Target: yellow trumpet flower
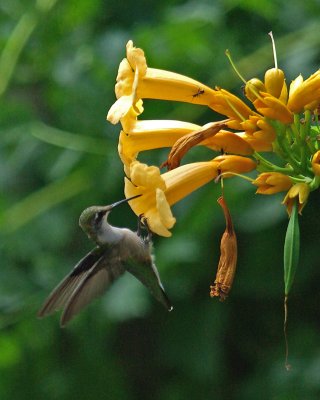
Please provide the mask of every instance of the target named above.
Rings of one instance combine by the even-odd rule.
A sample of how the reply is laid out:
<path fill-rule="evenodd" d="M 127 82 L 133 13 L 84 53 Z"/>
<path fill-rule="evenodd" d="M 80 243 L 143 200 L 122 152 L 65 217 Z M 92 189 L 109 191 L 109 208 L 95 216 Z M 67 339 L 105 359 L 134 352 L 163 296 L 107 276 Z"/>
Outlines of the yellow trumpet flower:
<path fill-rule="evenodd" d="M 142 50 L 133 46 L 133 41 L 128 41 L 126 48 L 127 57 L 120 62 L 115 89 L 117 100 L 110 109 L 107 116 L 107 120 L 114 124 L 127 114 L 131 106 L 135 106 L 135 104 L 138 100 L 146 98 L 186 102 L 203 105 L 209 105 L 215 101 L 216 95 L 216 91 L 205 85 L 191 78 L 172 72 L 159 69 L 150 68 L 147 66 L 146 59 Z"/>
<path fill-rule="evenodd" d="M 150 167 L 135 160 L 130 166 L 130 180 L 125 177 L 125 192 L 126 198 L 141 194 L 141 196 L 131 201 L 130 205 L 135 214 L 139 216 L 143 214 L 152 232 L 167 237 L 171 236 L 170 230 L 175 223 L 175 219 L 172 214 L 170 206 L 174 204 L 194 191 L 217 177 L 217 163 L 212 161 L 192 163 L 184 165 L 161 175 L 159 169 L 155 166 Z"/>

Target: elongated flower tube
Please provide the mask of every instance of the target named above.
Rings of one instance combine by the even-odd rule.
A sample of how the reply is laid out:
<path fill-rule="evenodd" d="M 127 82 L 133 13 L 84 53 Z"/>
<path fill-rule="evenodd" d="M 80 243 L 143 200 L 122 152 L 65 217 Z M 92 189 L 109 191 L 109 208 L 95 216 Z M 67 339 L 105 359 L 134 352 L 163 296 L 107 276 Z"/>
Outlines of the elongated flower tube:
<path fill-rule="evenodd" d="M 188 135 L 196 135 L 206 131 L 206 128 L 198 125 L 181 121 L 171 120 L 149 120 L 139 121 L 135 120 L 131 125 L 128 135 L 123 131 L 120 132 L 118 149 L 120 157 L 126 168 L 135 160 L 140 152 L 149 150 L 174 146 L 180 139 L 187 138 Z M 214 136 L 199 140 L 197 144 L 204 146 L 216 151 L 223 151 L 227 153 L 233 153 L 241 155 L 252 155 L 253 149 L 249 143 L 232 132 L 222 130 L 217 132 Z"/>
<path fill-rule="evenodd" d="M 134 47 L 132 41 L 129 41 L 126 46 L 127 54 L 127 58 L 123 59 L 119 67 L 117 79 L 117 83 L 115 87 L 116 96 L 118 100 L 110 109 L 107 116 L 108 121 L 114 123 L 127 114 L 130 107 L 135 105 L 138 100 L 146 98 L 186 102 L 203 105 L 209 105 L 215 101 L 216 95 L 216 91 L 205 85 L 191 78 L 172 72 L 159 69 L 149 68 L 147 65 L 143 50 Z"/>
<path fill-rule="evenodd" d="M 128 132 L 121 131 L 119 139 L 118 151 L 122 162 L 127 166 L 129 166 L 131 162 L 135 160 L 139 153 L 143 151 L 173 146 L 177 140 L 189 133 L 201 129 L 199 125 L 180 121 L 170 120 L 146 120 L 142 121 L 136 121 Z"/>

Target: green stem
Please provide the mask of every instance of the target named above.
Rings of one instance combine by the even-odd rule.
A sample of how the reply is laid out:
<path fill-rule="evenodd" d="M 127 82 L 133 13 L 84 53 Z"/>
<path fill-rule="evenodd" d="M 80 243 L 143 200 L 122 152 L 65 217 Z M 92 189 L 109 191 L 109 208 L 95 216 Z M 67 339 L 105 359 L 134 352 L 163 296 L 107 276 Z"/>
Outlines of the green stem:
<path fill-rule="evenodd" d="M 291 174 L 293 171 L 292 167 L 280 167 L 275 165 L 266 159 L 257 152 L 254 152 L 253 155 L 254 158 L 259 161 L 259 164 L 263 167 L 265 167 L 267 171 L 279 172 L 285 174 Z M 257 169 L 259 170 L 259 166 Z"/>
<path fill-rule="evenodd" d="M 287 127 L 277 121 L 271 120 L 267 120 L 273 127 L 277 133 L 277 137 L 275 143 L 275 148 L 278 147 L 279 155 L 283 158 L 290 164 L 294 171 L 300 174 L 300 164 L 298 160 L 294 156 L 291 148 L 292 142 L 292 138 L 291 131 L 287 131 Z"/>
<path fill-rule="evenodd" d="M 282 136 L 278 136 L 277 141 L 278 144 L 280 148 L 283 153 L 283 156 L 285 159 L 292 167 L 297 173 L 300 173 L 301 167 L 299 162 L 294 156 L 289 143 L 286 137 L 284 135 Z"/>
<path fill-rule="evenodd" d="M 309 185 L 310 189 L 310 191 L 313 191 L 319 188 L 320 184 L 320 176 L 315 176 L 314 178 Z"/>
<path fill-rule="evenodd" d="M 215 182 L 217 183 L 220 179 L 224 177 L 224 175 L 231 175 L 239 177 L 252 183 L 254 180 L 254 179 L 242 174 L 237 173 L 227 171 L 229 172 L 224 172 L 220 174 L 215 178 Z"/>
<path fill-rule="evenodd" d="M 310 121 L 310 112 L 306 111 L 305 114 L 305 123 L 300 123 L 300 153 L 301 165 L 302 171 L 305 171 L 307 167 L 306 141 L 307 132 L 309 132 L 308 126 L 309 128 L 310 124 L 307 123 L 308 118 Z"/>
<path fill-rule="evenodd" d="M 291 137 L 292 135 L 292 140 L 295 142 L 299 142 L 299 124 L 297 127 L 296 123 L 294 123 L 290 125 L 290 130 L 292 134 Z"/>

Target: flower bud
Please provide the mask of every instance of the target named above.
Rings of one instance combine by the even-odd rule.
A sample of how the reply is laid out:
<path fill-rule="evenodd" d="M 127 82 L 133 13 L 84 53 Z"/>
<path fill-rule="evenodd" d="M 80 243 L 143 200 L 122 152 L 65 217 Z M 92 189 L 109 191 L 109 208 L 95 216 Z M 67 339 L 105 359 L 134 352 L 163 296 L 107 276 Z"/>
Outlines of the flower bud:
<path fill-rule="evenodd" d="M 248 81 L 245 86 L 245 94 L 248 99 L 252 102 L 256 99 L 260 91 L 266 92 L 266 88 L 263 82 L 260 80 L 256 78 L 253 78 Z"/>
<path fill-rule="evenodd" d="M 313 171 L 316 176 L 320 176 L 320 151 L 318 151 L 313 155 L 312 162 L 312 167 Z"/>
<path fill-rule="evenodd" d="M 266 172 L 260 174 L 252 183 L 258 187 L 256 193 L 261 194 L 269 195 L 288 190 L 292 186 L 292 182 L 289 176 L 276 172 Z"/>
<path fill-rule="evenodd" d="M 234 155 L 222 155 L 214 158 L 213 161 L 217 163 L 217 169 L 221 172 L 246 173 L 251 171 L 256 168 L 256 163 L 252 159 L 245 157 Z M 227 174 L 223 177 L 229 177 L 232 175 Z"/>
<path fill-rule="evenodd" d="M 306 204 L 310 192 L 310 188 L 308 184 L 301 182 L 303 183 L 298 183 L 291 187 L 289 190 L 282 203 L 286 205 L 289 216 L 291 215 L 293 204 L 296 198 L 297 200 L 298 198 L 298 210 L 301 215 L 302 210 Z"/>
<path fill-rule="evenodd" d="M 284 74 L 282 70 L 277 68 L 272 68 L 268 70 L 267 70 L 265 74 L 265 83 L 266 91 L 273 96 L 277 98 L 279 98 L 281 94 L 285 81 Z"/>

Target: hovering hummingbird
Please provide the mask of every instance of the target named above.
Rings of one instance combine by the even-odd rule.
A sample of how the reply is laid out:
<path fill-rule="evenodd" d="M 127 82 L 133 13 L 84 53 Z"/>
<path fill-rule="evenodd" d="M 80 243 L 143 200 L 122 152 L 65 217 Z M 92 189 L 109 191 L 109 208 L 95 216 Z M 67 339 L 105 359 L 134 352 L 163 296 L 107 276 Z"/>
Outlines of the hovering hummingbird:
<path fill-rule="evenodd" d="M 165 292 L 151 253 L 152 248 L 151 233 L 145 220 L 141 217 L 139 221 L 138 232 L 134 232 L 129 229 L 111 226 L 107 220 L 112 209 L 141 195 L 138 195 L 107 206 L 92 206 L 83 211 L 78 222 L 82 230 L 98 245 L 78 262 L 72 270 L 51 293 L 38 313 L 40 318 L 48 315 L 59 309 L 63 309 L 60 323 L 61 327 L 65 326 L 74 316 L 95 298 L 103 294 L 114 281 L 126 271 L 130 272 L 148 288 L 154 297 L 170 311 L 173 309 Z M 142 231 L 143 226 L 148 232 L 147 236 L 143 238 Z"/>

